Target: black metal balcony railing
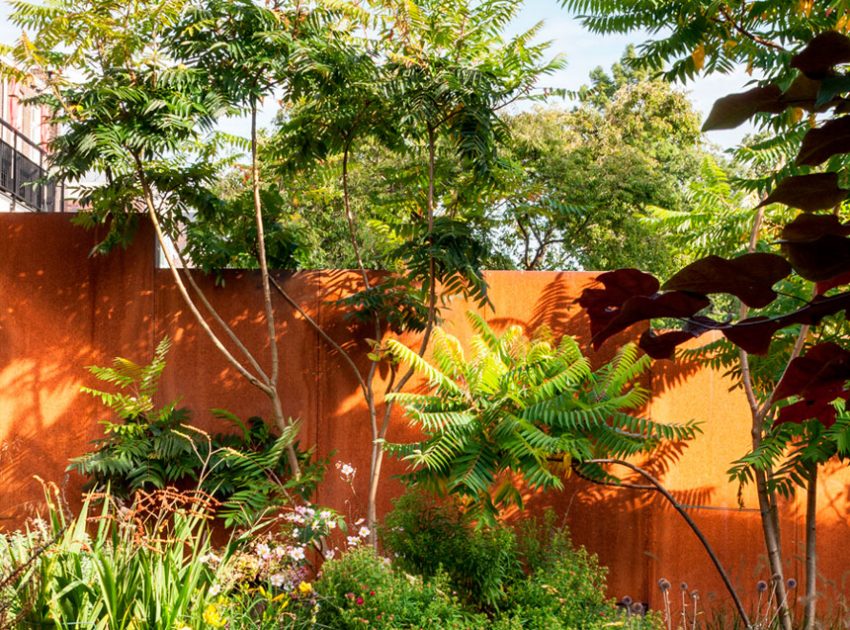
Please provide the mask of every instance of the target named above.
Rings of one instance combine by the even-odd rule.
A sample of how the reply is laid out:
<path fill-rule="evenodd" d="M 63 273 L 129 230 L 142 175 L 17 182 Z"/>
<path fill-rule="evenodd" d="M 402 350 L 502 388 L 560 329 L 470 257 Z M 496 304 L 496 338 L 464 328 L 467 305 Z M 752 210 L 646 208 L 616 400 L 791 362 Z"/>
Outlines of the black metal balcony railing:
<path fill-rule="evenodd" d="M 61 185 L 46 179 L 47 173 L 45 167 L 46 155 L 42 148 L 4 121 L 0 120 L 0 191 L 10 195 L 14 201 L 24 204 L 33 210 L 41 212 L 63 211 L 64 203 L 64 191 Z M 38 162 L 30 158 L 37 157 Z"/>

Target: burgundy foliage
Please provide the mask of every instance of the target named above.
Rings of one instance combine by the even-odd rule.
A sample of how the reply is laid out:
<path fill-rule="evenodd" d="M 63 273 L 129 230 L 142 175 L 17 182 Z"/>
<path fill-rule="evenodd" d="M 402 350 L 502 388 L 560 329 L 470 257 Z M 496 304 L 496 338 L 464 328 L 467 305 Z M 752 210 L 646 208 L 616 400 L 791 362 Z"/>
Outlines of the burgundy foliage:
<path fill-rule="evenodd" d="M 716 256 L 708 256 L 689 265 L 677 273 L 664 284 L 664 289 L 691 292 L 705 295 L 715 293 L 728 293 L 737 297 L 747 306 L 761 308 L 771 303 L 778 296 L 772 287 L 775 283 L 789 275 L 792 269 L 788 262 L 780 256 L 767 253 L 751 253 L 730 260 Z"/>
<path fill-rule="evenodd" d="M 844 388 L 850 377 L 850 353 L 832 342 L 813 345 L 804 355 L 793 360 L 789 365 L 773 396 L 774 402 L 794 396 L 799 397 L 799 401 L 781 408 L 777 419 L 777 423 L 790 422 L 798 423 L 815 418 L 828 427 L 835 423 L 836 411 L 832 403 L 837 399 L 849 400 L 850 392 Z"/>
<path fill-rule="evenodd" d="M 834 156 L 850 153 L 850 78 L 836 69 L 838 65 L 850 63 L 850 38 L 836 31 L 819 34 L 790 62 L 800 73 L 784 92 L 778 85 L 764 85 L 717 100 L 703 129 L 733 128 L 758 113 L 777 114 L 792 106 L 822 113 L 832 110 L 833 117 L 806 133 L 794 164 L 802 170 L 783 179 L 760 205 L 781 203 L 804 211 L 782 229 L 779 245 L 781 254 L 751 253 L 731 259 L 709 256 L 683 268 L 662 286 L 654 276 L 630 268 L 605 273 L 597 278 L 604 288 L 587 288 L 579 300 L 590 316 L 593 347 L 597 348 L 609 338 L 635 324 L 672 317 L 682 322 L 681 329 L 656 331 L 651 328 L 642 333 L 638 344 L 653 358 L 671 358 L 678 346 L 712 329 L 722 332 L 729 341 L 749 353 L 766 354 L 776 332 L 793 325 L 817 325 L 826 317 L 843 312 L 850 316 L 850 290 L 827 295 L 827 291 L 850 284 L 850 224 L 843 223 L 829 211 L 843 203 L 850 192 L 841 186 L 839 172 L 809 172 L 809 168 L 828 162 L 828 168 L 841 167 Z M 850 379 L 850 353 L 831 342 L 816 345 L 791 362 L 772 399 L 778 401 L 791 397 L 800 398 L 780 410 L 778 422 L 800 422 L 815 418 L 828 426 L 835 422 L 834 400 L 850 398 L 845 386 Z M 709 294 L 731 294 L 752 309 L 764 308 L 776 300 L 775 284 L 793 273 L 816 284 L 816 296 L 793 311 L 770 317 L 757 314 L 736 322 L 711 320 L 700 313 L 710 305 Z"/>
<path fill-rule="evenodd" d="M 801 209 L 807 212 L 814 212 L 820 210 L 831 209 L 843 202 L 850 191 L 840 188 L 838 184 L 838 174 L 833 172 L 793 176 L 789 177 L 780 182 L 770 195 L 766 197 L 760 206 L 778 203 Z"/>

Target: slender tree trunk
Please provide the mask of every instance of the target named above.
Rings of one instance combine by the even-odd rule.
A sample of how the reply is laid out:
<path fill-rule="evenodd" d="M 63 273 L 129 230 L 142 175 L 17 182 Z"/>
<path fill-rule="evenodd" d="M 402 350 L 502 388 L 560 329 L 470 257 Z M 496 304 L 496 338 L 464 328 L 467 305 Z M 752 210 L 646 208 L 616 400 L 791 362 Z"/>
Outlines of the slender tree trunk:
<path fill-rule="evenodd" d="M 381 426 L 377 427 L 377 417 L 374 406 L 370 406 L 370 420 L 375 438 L 372 446 L 369 487 L 367 503 L 367 519 L 371 532 L 370 542 L 376 547 L 377 539 L 375 528 L 377 521 L 377 496 L 380 483 L 384 452 L 383 443 L 386 438 L 390 422 L 393 404 L 385 401 Z M 428 187 L 426 204 L 428 233 L 429 239 L 433 235 L 435 206 L 436 129 L 429 125 L 427 130 L 428 144 Z M 428 318 L 418 353 L 421 357 L 426 351 L 436 320 L 436 261 L 432 254 L 429 263 L 429 279 Z M 396 384 L 394 370 L 384 394 L 401 390 L 413 373 L 411 368 Z"/>
<path fill-rule="evenodd" d="M 782 630 L 792 630 L 790 614 L 787 606 L 786 587 L 782 559 L 779 522 L 776 506 L 775 493 L 770 490 L 768 480 L 772 471 L 755 469 L 754 473 L 763 535 L 771 574 L 771 582 L 778 605 L 778 618 Z M 770 400 L 761 405 L 755 395 L 747 352 L 740 350 L 741 378 L 751 412 L 751 439 L 753 451 L 761 445 L 764 428 L 764 422 L 770 407 Z M 757 209 L 751 230 L 747 249 L 751 253 L 756 250 L 760 229 L 764 219 L 764 207 Z M 740 310 L 740 319 L 746 319 L 749 310 L 743 303 Z"/>
<path fill-rule="evenodd" d="M 806 559 L 805 572 L 806 588 L 804 612 L 804 630 L 815 630 L 817 591 L 816 585 L 817 577 L 817 553 L 816 549 L 817 537 L 817 491 L 818 467 L 816 463 L 807 464 L 808 471 L 806 511 L 805 521 L 806 527 Z"/>
<path fill-rule="evenodd" d="M 433 234 L 435 205 L 435 166 L 436 140 L 435 129 L 429 126 L 428 131 L 428 178 L 427 211 L 429 245 Z M 432 254 L 429 261 L 429 296 L 428 319 L 421 346 L 420 355 L 425 352 L 436 317 L 436 261 Z"/>
<path fill-rule="evenodd" d="M 177 267 L 168 250 L 169 245 L 158 217 L 149 184 L 143 172 L 141 162 L 138 157 L 134 156 L 137 166 L 137 173 L 142 187 L 146 207 L 155 231 L 156 237 L 180 294 L 198 324 L 214 345 L 222 354 L 228 363 L 235 369 L 251 384 L 269 396 L 268 385 L 242 365 L 227 348 L 212 329 L 196 305 L 188 291 Z"/>
<path fill-rule="evenodd" d="M 269 394 L 272 404 L 275 423 L 282 432 L 291 425 L 284 416 L 278 388 L 279 376 L 279 355 L 273 306 L 272 307 L 268 265 L 266 254 L 260 192 L 260 182 L 258 158 L 257 123 L 257 111 L 256 102 L 252 102 L 251 109 L 251 166 L 253 199 L 257 233 L 258 260 L 261 274 L 264 311 L 269 341 L 269 349 L 271 357 L 271 372 L 269 376 Z M 290 444 L 287 448 L 287 457 L 294 478 L 300 477 L 300 468 L 294 446 Z"/>

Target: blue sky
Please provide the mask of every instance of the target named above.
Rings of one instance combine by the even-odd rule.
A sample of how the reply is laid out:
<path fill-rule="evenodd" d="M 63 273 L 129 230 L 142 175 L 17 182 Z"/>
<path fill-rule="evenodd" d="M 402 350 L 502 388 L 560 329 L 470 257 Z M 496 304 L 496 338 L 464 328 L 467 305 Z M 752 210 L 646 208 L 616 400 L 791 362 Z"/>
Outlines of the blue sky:
<path fill-rule="evenodd" d="M 587 32 L 575 18 L 562 9 L 557 0 L 526 0 L 523 10 L 511 29 L 518 32 L 529 28 L 539 21 L 545 21 L 540 36 L 541 41 L 552 40 L 551 53 L 567 55 L 567 67 L 546 80 L 547 87 L 576 89 L 586 82 L 589 72 L 598 65 L 607 68 L 617 61 L 629 43 L 640 43 L 646 36 L 641 33 L 603 37 Z M 697 110 L 706 116 L 716 98 L 732 92 L 741 91 L 750 78 L 742 71 L 727 75 L 716 75 L 700 79 L 685 86 Z M 748 129 L 742 128 L 737 130 L 709 133 L 707 140 L 723 148 L 734 146 Z M 10 43 L 18 38 L 18 30 L 8 21 L 9 7 L 4 1 L 0 6 L 0 41 Z M 248 128 L 245 120 L 231 120 L 225 126 L 228 131 L 247 136 Z M 267 123 L 273 114 L 273 108 L 271 103 L 264 117 Z"/>

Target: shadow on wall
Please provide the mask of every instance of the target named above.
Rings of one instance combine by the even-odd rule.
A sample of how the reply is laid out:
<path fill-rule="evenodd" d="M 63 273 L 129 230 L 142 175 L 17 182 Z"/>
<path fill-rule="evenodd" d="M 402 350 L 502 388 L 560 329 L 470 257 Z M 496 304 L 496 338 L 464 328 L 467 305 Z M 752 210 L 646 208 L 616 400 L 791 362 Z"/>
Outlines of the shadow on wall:
<path fill-rule="evenodd" d="M 106 362 L 115 354 L 150 354 L 150 316 L 152 255 L 146 257 L 144 246 L 94 259 L 88 255 L 98 236 L 50 215 L 4 214 L 0 226 L 4 254 L 0 260 L 0 469 L 0 529 L 7 523 L 19 523 L 21 516 L 40 503 L 41 491 L 34 475 L 61 483 L 70 498 L 78 497 L 82 479 L 64 473 L 69 459 L 85 450 L 89 442 L 101 433 L 95 421 L 103 411 L 89 398 L 80 394 L 80 386 L 93 383 L 84 366 Z"/>

